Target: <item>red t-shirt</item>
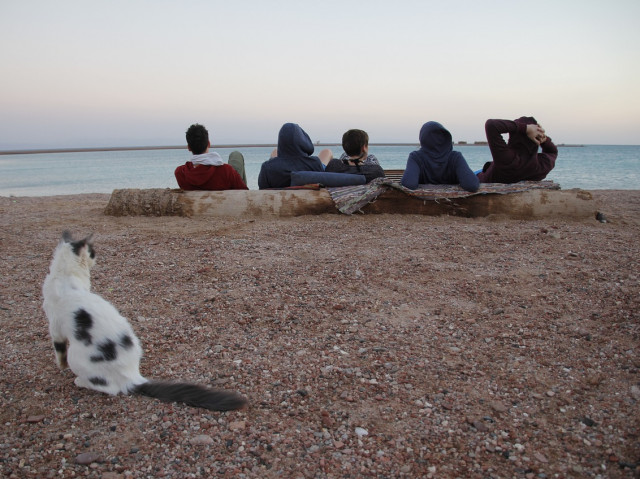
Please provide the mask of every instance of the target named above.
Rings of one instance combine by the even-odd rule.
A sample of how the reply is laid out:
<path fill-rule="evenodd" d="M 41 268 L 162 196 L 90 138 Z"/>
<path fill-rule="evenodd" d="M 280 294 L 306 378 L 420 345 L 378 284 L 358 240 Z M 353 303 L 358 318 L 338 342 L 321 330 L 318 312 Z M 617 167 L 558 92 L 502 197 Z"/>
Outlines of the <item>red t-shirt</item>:
<path fill-rule="evenodd" d="M 242 189 L 247 190 L 248 188 L 240 176 L 234 168 L 227 164 L 218 166 L 202 165 L 194 166 L 192 162 L 188 161 L 183 165 L 177 167 L 175 171 L 175 176 L 180 188 L 184 190 L 209 190 L 214 191 L 236 189 Z"/>

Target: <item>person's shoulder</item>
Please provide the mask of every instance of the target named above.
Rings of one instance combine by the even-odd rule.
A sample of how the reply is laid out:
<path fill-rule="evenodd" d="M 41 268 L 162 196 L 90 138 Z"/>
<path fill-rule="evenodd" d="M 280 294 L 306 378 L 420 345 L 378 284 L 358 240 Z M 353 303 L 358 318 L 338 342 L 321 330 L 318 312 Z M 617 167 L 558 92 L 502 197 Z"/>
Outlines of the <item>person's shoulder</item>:
<path fill-rule="evenodd" d="M 410 152 L 408 156 L 408 160 L 411 160 L 418 161 L 422 159 L 424 155 L 423 155 L 421 150 L 414 150 Z"/>
<path fill-rule="evenodd" d="M 336 169 L 342 166 L 343 164 L 341 159 L 333 158 L 328 162 L 327 166 L 326 164 L 326 169 Z"/>
<path fill-rule="evenodd" d="M 188 170 L 188 166 L 189 162 L 185 162 L 187 163 L 179 165 L 175 168 L 175 172 L 176 174 L 181 173 L 187 170 Z"/>
<path fill-rule="evenodd" d="M 365 165 L 379 165 L 379 162 L 376 156 L 372 154 L 369 154 L 366 159 L 365 161 Z"/>

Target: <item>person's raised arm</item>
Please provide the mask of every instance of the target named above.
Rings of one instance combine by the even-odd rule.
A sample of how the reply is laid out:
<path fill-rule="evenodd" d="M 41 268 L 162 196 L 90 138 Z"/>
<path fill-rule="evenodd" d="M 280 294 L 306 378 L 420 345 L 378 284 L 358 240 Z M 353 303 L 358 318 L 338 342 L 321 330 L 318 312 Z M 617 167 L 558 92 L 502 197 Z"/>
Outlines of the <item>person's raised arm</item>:
<path fill-rule="evenodd" d="M 499 163 L 508 163 L 513 160 L 516 153 L 509 148 L 502 135 L 506 133 L 514 133 L 520 130 L 524 134 L 526 130 L 526 125 L 522 123 L 519 124 L 514 121 L 508 120 L 490 119 L 485 122 L 485 130 L 486 136 L 493 160 Z"/>
<path fill-rule="evenodd" d="M 555 167 L 555 163 L 558 155 L 558 150 L 556 146 L 552 141 L 550 137 L 544 136 L 545 140 L 540 145 L 542 152 L 538 154 L 537 158 L 539 164 L 544 171 L 551 171 Z"/>

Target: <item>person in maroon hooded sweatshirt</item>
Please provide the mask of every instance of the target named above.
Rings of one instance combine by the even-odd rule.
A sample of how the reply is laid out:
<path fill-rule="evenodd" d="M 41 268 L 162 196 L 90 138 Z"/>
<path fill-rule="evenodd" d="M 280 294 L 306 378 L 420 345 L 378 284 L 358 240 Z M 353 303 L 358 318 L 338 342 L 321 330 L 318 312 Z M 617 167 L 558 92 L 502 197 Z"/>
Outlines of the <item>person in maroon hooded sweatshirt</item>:
<path fill-rule="evenodd" d="M 203 125 L 195 124 L 190 126 L 186 133 L 188 149 L 193 155 L 185 164 L 177 167 L 174 173 L 179 186 L 182 190 L 225 190 L 238 189 L 247 190 L 246 177 L 244 179 L 244 159 L 240 152 L 234 151 L 229 156 L 229 164 L 225 163 L 218 153 L 209 151 L 210 143 L 207 129 Z"/>
<path fill-rule="evenodd" d="M 542 181 L 554 167 L 558 153 L 558 149 L 533 117 L 522 117 L 512 121 L 508 120 L 488 119 L 485 124 L 485 131 L 493 161 L 485 164 L 482 171 L 478 173 L 478 179 L 483 183 L 515 183 L 521 181 Z M 506 133 L 510 135 L 507 143 L 501 135 Z"/>

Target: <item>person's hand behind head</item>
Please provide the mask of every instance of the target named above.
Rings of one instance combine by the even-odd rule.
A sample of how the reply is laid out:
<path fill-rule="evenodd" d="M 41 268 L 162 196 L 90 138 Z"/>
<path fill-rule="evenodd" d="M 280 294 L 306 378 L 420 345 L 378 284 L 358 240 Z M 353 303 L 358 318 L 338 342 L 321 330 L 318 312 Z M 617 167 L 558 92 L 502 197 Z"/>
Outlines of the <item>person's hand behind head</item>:
<path fill-rule="evenodd" d="M 529 124 L 526 129 L 526 133 L 529 139 L 538 145 L 540 145 L 546 138 L 545 134 L 545 130 L 540 126 L 536 124 Z"/>

